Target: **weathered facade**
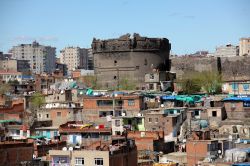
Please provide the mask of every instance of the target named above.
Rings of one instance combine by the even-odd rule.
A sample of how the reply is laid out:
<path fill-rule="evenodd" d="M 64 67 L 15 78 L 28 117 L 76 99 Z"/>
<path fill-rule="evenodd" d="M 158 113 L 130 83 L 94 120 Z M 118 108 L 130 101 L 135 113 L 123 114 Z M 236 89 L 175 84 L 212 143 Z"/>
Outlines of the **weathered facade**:
<path fill-rule="evenodd" d="M 94 69 L 97 76 L 97 81 L 99 85 L 106 88 L 117 87 L 119 88 L 120 83 L 123 79 L 127 79 L 135 84 L 141 88 L 144 82 L 144 78 L 145 74 L 151 72 L 155 68 L 161 71 L 165 71 L 168 70 L 170 65 L 169 60 L 169 53 L 171 46 L 168 39 L 164 38 L 152 38 L 142 37 L 138 34 L 135 34 L 131 37 L 129 33 L 117 39 L 101 40 L 96 40 L 94 37 L 92 44 L 92 50 L 94 58 Z"/>
<path fill-rule="evenodd" d="M 211 71 L 217 71 L 221 73 L 223 81 L 247 80 L 249 80 L 250 76 L 249 72 L 250 68 L 250 57 L 248 56 L 223 57 L 206 57 L 182 56 L 180 57 L 175 57 L 171 59 L 171 71 L 175 73 L 177 78 L 181 78 L 187 74 L 191 74 L 196 72 Z"/>

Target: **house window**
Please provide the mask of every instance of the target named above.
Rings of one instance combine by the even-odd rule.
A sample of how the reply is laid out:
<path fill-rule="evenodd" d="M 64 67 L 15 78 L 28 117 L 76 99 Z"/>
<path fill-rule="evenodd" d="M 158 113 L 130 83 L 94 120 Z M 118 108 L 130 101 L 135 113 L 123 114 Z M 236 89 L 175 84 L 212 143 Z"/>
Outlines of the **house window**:
<path fill-rule="evenodd" d="M 102 117 L 111 116 L 109 115 L 113 116 L 113 111 L 99 111 L 99 117 Z"/>
<path fill-rule="evenodd" d="M 46 114 L 46 118 L 49 118 L 49 114 Z"/>
<path fill-rule="evenodd" d="M 244 91 L 249 91 L 249 84 L 243 84 L 243 87 Z"/>
<path fill-rule="evenodd" d="M 154 84 L 149 84 L 149 90 L 153 90 L 154 88 Z"/>
<path fill-rule="evenodd" d="M 238 84 L 237 83 L 233 83 L 232 86 L 232 90 L 235 90 L 233 91 L 238 90 Z"/>
<path fill-rule="evenodd" d="M 135 105 L 135 101 L 133 100 L 128 100 L 128 106 L 134 106 Z"/>
<path fill-rule="evenodd" d="M 54 131 L 54 137 L 57 136 L 58 136 L 58 132 L 56 131 Z"/>
<path fill-rule="evenodd" d="M 84 158 L 77 158 L 79 157 L 75 158 L 75 166 L 84 166 Z"/>
<path fill-rule="evenodd" d="M 148 122 L 152 123 L 150 122 L 152 122 L 152 118 L 148 118 Z"/>
<path fill-rule="evenodd" d="M 199 116 L 200 115 L 199 110 L 195 110 L 195 116 Z"/>
<path fill-rule="evenodd" d="M 154 79 L 154 74 L 150 74 L 150 79 Z"/>
<path fill-rule="evenodd" d="M 41 115 L 41 114 L 38 114 L 39 118 L 43 117 Z"/>
<path fill-rule="evenodd" d="M 57 112 L 57 117 L 61 117 L 61 112 Z"/>
<path fill-rule="evenodd" d="M 140 125 L 142 124 L 142 119 L 140 118 L 137 119 L 137 124 Z"/>
<path fill-rule="evenodd" d="M 59 157 L 59 158 L 58 162 L 61 163 L 67 163 L 67 157 Z"/>
<path fill-rule="evenodd" d="M 115 120 L 115 125 L 116 127 L 120 127 L 120 120 Z"/>
<path fill-rule="evenodd" d="M 113 105 L 113 101 L 111 100 L 97 100 L 97 106 L 112 106 Z"/>
<path fill-rule="evenodd" d="M 217 117 L 217 111 L 212 111 L 212 117 Z"/>
<path fill-rule="evenodd" d="M 95 161 L 95 166 L 103 166 L 103 158 L 96 158 L 94 159 Z"/>
<path fill-rule="evenodd" d="M 158 123 L 158 118 L 155 118 L 155 123 Z"/>

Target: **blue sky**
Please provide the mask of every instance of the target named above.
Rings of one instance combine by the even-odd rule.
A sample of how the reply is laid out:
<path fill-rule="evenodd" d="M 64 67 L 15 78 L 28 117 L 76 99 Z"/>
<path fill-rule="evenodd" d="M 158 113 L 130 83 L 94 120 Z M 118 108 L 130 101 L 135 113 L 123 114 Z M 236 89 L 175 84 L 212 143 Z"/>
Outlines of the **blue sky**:
<path fill-rule="evenodd" d="M 165 37 L 169 39 L 172 44 L 172 52 L 176 54 L 181 54 L 192 53 L 199 50 L 205 50 L 214 51 L 216 46 L 231 43 L 237 45 L 240 37 L 250 37 L 250 0 L 120 0 L 22 0 L 0 0 L 0 51 L 6 52 L 14 45 L 25 43 L 30 43 L 34 40 L 38 41 L 42 44 L 56 46 L 58 53 L 63 47 L 70 46 L 90 47 L 93 37 L 102 39 L 115 38 L 126 33 L 139 33 L 143 36 L 154 37 Z"/>

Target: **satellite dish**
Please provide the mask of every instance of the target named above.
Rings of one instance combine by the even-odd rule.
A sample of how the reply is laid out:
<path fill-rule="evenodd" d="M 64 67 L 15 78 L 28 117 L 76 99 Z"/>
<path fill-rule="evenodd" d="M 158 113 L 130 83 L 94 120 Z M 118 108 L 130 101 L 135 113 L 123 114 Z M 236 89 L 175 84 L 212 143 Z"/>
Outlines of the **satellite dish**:
<path fill-rule="evenodd" d="M 141 113 L 138 113 L 138 117 L 142 116 L 141 115 Z"/>
<path fill-rule="evenodd" d="M 62 151 L 63 149 L 63 151 L 67 151 L 67 147 L 63 147 Z"/>
<path fill-rule="evenodd" d="M 164 104 L 161 104 L 162 109 L 164 106 Z"/>
<path fill-rule="evenodd" d="M 73 147 L 69 147 L 69 151 L 73 151 Z"/>

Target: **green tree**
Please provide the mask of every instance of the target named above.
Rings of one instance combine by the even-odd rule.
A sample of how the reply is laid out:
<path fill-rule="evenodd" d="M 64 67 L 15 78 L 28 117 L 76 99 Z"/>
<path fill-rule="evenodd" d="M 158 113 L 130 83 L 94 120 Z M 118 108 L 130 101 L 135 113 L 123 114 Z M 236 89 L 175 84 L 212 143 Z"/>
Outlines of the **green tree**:
<path fill-rule="evenodd" d="M 11 86 L 7 83 L 2 83 L 1 81 L 0 86 L 0 94 L 2 95 L 8 93 L 6 92 L 10 92 L 11 88 Z"/>
<path fill-rule="evenodd" d="M 79 82 L 80 82 L 84 83 L 87 87 L 95 89 L 99 89 L 99 87 L 97 83 L 97 77 L 95 76 L 83 76 L 79 78 L 78 81 Z"/>
<path fill-rule="evenodd" d="M 222 81 L 221 76 L 218 72 L 214 71 L 205 71 L 199 74 L 201 75 L 199 76 L 200 80 L 200 85 L 201 85 L 203 90 L 207 93 L 210 94 L 214 94 L 221 93 L 222 85 Z"/>
<path fill-rule="evenodd" d="M 200 80 L 199 75 L 198 73 L 188 73 L 190 74 L 186 74 L 182 79 L 178 80 L 179 84 L 180 85 L 182 90 L 184 94 L 190 94 L 188 95 L 195 93 L 200 92 L 201 88 Z"/>
<path fill-rule="evenodd" d="M 8 84 L 13 85 L 18 85 L 20 83 L 16 80 L 9 80 Z"/>
<path fill-rule="evenodd" d="M 136 88 L 136 84 L 128 78 L 121 78 L 119 81 L 119 89 L 122 90 L 135 90 Z"/>
<path fill-rule="evenodd" d="M 221 76 L 218 72 L 214 71 L 202 71 L 204 72 L 200 72 L 190 73 L 188 74 L 177 82 L 180 82 L 180 85 L 183 91 L 183 93 L 187 94 L 191 94 L 196 93 L 202 91 L 206 92 L 208 94 L 213 94 L 220 93 L 222 84 Z"/>
<path fill-rule="evenodd" d="M 45 98 L 44 97 L 41 93 L 37 92 L 36 91 L 33 95 L 32 93 L 31 99 L 31 103 L 32 107 L 34 107 L 36 109 L 41 107 L 41 105 L 45 103 Z"/>

